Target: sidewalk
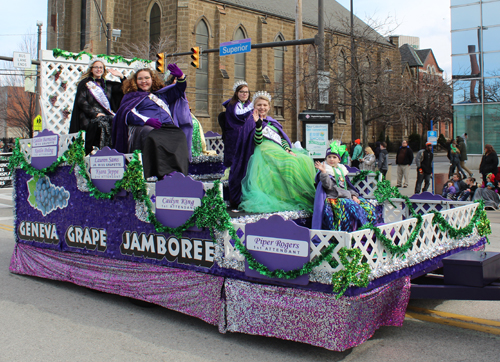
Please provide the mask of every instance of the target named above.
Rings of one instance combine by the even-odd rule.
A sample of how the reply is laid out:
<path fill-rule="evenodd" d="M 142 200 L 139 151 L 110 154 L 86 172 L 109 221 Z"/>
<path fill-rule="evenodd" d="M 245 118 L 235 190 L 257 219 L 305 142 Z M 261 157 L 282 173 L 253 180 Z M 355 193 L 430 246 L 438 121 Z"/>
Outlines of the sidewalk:
<path fill-rule="evenodd" d="M 500 301 L 472 301 L 450 300 L 410 300 L 409 307 L 414 309 L 421 308 L 431 311 L 436 311 L 444 316 L 446 313 L 463 316 L 470 317 L 478 320 L 483 319 L 493 321 L 500 322 Z M 486 211 L 491 224 L 492 233 L 489 237 L 490 244 L 486 246 L 486 251 L 495 252 L 500 252 L 500 210 L 496 211 Z M 409 181 L 409 186 L 406 188 L 399 188 L 402 195 L 409 196 L 413 196 L 415 186 L 417 173 L 415 164 L 410 166 Z M 438 161 L 434 163 L 434 173 L 448 173 L 449 163 L 445 153 L 438 153 L 434 156 Z M 397 167 L 395 163 L 395 153 L 389 154 L 389 162 L 392 163 L 391 185 L 396 187 L 397 181 Z M 477 180 L 481 178 L 478 170 L 471 169 Z M 430 321 L 439 323 L 443 323 L 440 317 Z M 445 318 L 445 324 L 453 324 L 449 322 L 453 317 Z"/>

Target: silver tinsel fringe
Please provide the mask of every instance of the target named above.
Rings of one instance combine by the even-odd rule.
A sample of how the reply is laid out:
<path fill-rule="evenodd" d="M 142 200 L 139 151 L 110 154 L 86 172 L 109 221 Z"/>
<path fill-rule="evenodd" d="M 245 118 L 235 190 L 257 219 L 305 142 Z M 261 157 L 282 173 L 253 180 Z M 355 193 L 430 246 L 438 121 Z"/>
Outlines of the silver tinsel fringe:
<path fill-rule="evenodd" d="M 196 164 L 208 162 L 215 163 L 219 163 L 223 162 L 223 156 L 222 154 L 220 155 L 201 155 L 196 157 L 192 157 L 192 161 L 189 163 L 193 164 Z"/>
<path fill-rule="evenodd" d="M 256 214 L 243 216 L 236 218 L 232 218 L 230 222 L 241 224 L 254 223 L 261 219 L 267 219 L 273 215 L 277 215 L 281 216 L 285 220 L 290 220 L 307 218 L 312 216 L 312 214 L 303 210 L 298 211 L 286 211 L 282 212 L 270 213 Z"/>
<path fill-rule="evenodd" d="M 187 175 L 190 177 L 194 180 L 201 181 L 213 181 L 218 180 L 224 176 L 224 174 L 222 173 L 216 173 L 212 174 L 196 175 L 191 174 Z"/>

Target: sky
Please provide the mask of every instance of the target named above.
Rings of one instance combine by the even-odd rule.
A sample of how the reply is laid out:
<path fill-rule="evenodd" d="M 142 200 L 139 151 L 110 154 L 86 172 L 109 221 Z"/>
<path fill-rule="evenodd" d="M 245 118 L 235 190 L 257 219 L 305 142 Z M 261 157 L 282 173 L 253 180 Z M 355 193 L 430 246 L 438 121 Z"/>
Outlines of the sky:
<path fill-rule="evenodd" d="M 353 0 L 354 6 L 354 12 L 361 20 L 373 19 L 378 23 L 384 23 L 389 20 L 390 25 L 385 29 L 395 35 L 403 35 L 416 36 L 420 38 L 420 49 L 431 48 L 436 56 L 438 64 L 445 72 L 448 78 L 451 74 L 451 45 L 450 22 L 450 0 L 421 0 L 417 2 L 397 0 Z M 16 1 L 2 1 L 2 20 L 0 24 L 0 55 L 12 57 L 14 51 L 19 51 L 19 45 L 23 40 L 23 35 L 32 34 L 36 36 L 37 31 L 36 22 L 43 21 L 42 46 L 45 50 L 47 22 L 47 0 L 18 0 Z M 344 8 L 350 9 L 350 0 L 337 0 Z"/>

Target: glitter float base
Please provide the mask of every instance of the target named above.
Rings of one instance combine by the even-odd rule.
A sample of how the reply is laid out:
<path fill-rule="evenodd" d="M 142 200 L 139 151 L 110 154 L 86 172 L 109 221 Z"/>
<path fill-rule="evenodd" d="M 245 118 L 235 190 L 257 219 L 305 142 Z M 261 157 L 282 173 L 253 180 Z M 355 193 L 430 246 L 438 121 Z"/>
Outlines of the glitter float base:
<path fill-rule="evenodd" d="M 410 292 L 409 278 L 402 278 L 355 297 L 346 297 L 336 300 L 335 295 L 292 288 L 264 285 L 174 268 L 157 266 L 145 263 L 139 263 L 39 248 L 17 242 L 11 261 L 10 272 L 67 282 L 105 292 L 133 298 L 156 304 L 200 319 L 213 325 L 217 325 L 223 334 L 227 331 L 274 337 L 305 343 L 336 351 L 341 351 L 357 346 L 369 339 L 380 326 L 402 326 Z"/>

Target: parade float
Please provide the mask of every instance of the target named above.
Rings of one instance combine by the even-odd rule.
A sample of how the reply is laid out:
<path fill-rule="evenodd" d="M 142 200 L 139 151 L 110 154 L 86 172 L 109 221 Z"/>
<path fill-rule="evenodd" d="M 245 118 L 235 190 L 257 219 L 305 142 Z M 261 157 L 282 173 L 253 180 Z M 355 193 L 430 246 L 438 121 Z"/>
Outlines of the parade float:
<path fill-rule="evenodd" d="M 410 294 L 410 278 L 438 268 L 444 258 L 463 250 L 480 250 L 487 242 L 489 223 L 481 203 L 463 203 L 446 200 L 428 200 L 404 197 L 378 174 L 365 172 L 350 175 L 354 185 L 378 208 L 380 216 L 377 225 L 368 225 L 354 232 L 319 230 L 311 229 L 311 214 L 303 211 L 293 211 L 270 214 L 243 214 L 230 216 L 223 198 L 223 184 L 217 180 L 223 172 L 222 161 L 223 143 L 211 132 L 207 142 L 216 146 L 217 156 L 200 155 L 193 158 L 188 177 L 175 173 L 155 182 L 144 180 L 140 153 L 124 154 L 105 148 L 85 158 L 82 134 L 62 134 L 53 129 L 43 131 L 33 139 L 17 140 L 9 165 L 13 173 L 15 245 L 10 267 L 11 272 L 68 282 L 94 289 L 156 304 L 200 319 L 218 327 L 221 333 L 234 332 L 274 337 L 306 343 L 337 351 L 345 350 L 363 343 L 381 326 L 402 326 Z"/>

